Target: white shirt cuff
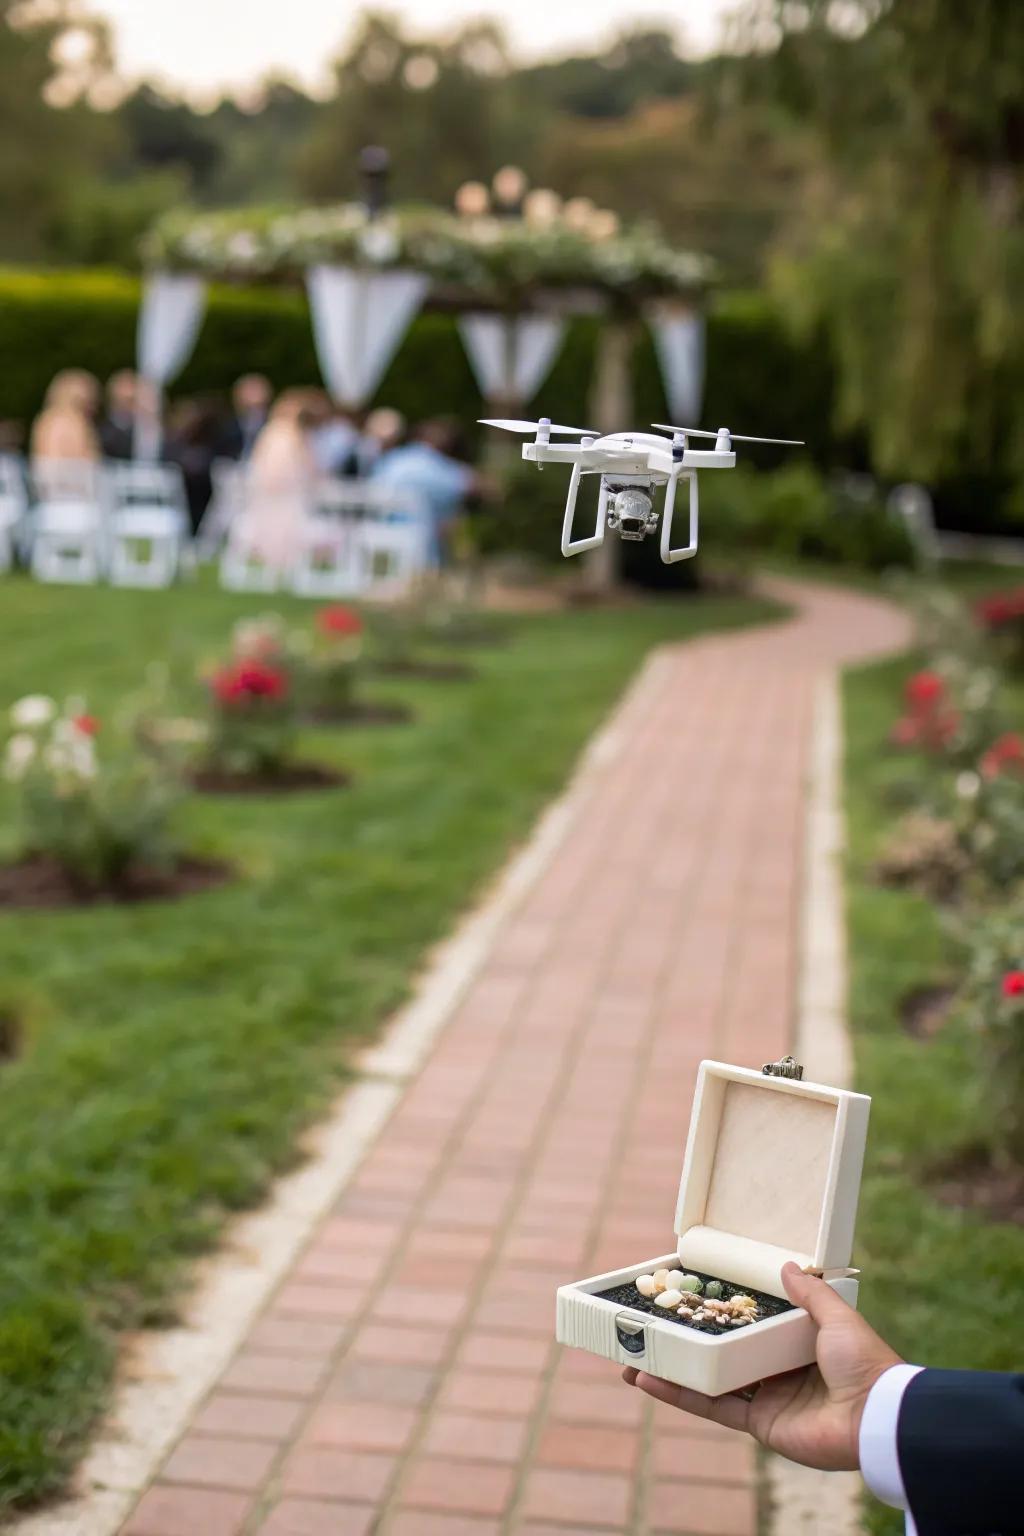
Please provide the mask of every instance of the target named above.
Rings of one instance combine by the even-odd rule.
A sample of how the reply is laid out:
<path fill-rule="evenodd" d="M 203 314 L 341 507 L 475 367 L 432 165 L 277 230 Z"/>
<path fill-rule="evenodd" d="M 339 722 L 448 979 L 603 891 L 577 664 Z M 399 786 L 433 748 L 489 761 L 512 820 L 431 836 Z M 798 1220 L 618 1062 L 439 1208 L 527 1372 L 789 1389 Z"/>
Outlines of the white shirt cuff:
<path fill-rule="evenodd" d="M 859 1432 L 859 1449 L 861 1472 L 872 1493 L 884 1504 L 906 1511 L 908 1503 L 898 1459 L 897 1442 L 897 1426 L 903 1395 L 909 1382 L 923 1367 L 901 1364 L 890 1368 L 881 1375 L 870 1390 L 864 1409 Z M 912 1520 L 908 1519 L 907 1530 L 912 1535 L 914 1529 Z"/>

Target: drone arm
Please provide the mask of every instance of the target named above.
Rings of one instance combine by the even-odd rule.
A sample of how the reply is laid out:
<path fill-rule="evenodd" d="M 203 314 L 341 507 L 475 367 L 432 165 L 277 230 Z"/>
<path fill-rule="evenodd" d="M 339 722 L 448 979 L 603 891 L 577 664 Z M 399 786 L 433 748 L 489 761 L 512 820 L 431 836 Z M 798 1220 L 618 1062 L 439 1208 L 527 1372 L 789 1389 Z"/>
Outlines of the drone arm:
<path fill-rule="evenodd" d="M 660 554 L 663 563 L 670 564 L 691 558 L 698 552 L 698 492 L 696 471 L 676 467 L 670 475 L 667 483 L 662 518 Z M 688 544 L 678 548 L 672 549 L 672 524 L 677 483 L 681 477 L 689 480 L 689 525 Z"/>
<path fill-rule="evenodd" d="M 594 534 L 573 541 L 572 530 L 576 502 L 582 470 L 581 464 L 577 461 L 573 466 L 568 492 L 562 530 L 561 552 L 565 557 L 594 549 L 603 543 L 605 533 L 608 493 L 604 480 L 601 481 L 597 515 Z"/>

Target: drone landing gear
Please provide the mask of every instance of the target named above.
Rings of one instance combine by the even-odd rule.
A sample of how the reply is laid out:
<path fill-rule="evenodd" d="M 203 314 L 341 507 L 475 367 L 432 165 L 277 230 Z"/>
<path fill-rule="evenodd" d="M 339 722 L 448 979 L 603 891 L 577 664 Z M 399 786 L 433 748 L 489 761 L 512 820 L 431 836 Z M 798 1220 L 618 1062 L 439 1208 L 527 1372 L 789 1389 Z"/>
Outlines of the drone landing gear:
<path fill-rule="evenodd" d="M 581 466 L 577 462 L 572 468 L 563 523 L 561 549 L 563 556 L 569 556 L 592 550 L 604 543 L 609 495 L 604 480 L 601 481 L 595 528 L 593 534 L 576 540 L 571 537 L 575 508 L 581 475 Z"/>
<path fill-rule="evenodd" d="M 573 539 L 573 523 L 581 475 L 581 465 L 575 464 L 572 469 L 563 523 L 561 547 L 563 555 L 569 556 L 595 549 L 603 543 L 606 529 L 616 532 L 625 540 L 640 542 L 657 530 L 659 512 L 655 509 L 648 482 L 618 483 L 601 478 L 596 519 L 593 534 Z M 698 495 L 696 471 L 677 469 L 668 477 L 661 517 L 660 557 L 667 565 L 691 558 L 696 554 L 698 545 Z M 672 531 L 677 483 L 682 478 L 689 482 L 689 527 L 687 545 L 672 548 Z"/>
<path fill-rule="evenodd" d="M 666 488 L 662 520 L 660 553 L 663 563 L 670 564 L 691 558 L 698 552 L 698 497 L 697 472 L 693 470 L 677 470 L 670 476 Z M 671 546 L 673 517 L 677 484 L 681 478 L 689 481 L 689 519 L 688 544 L 674 549 Z"/>

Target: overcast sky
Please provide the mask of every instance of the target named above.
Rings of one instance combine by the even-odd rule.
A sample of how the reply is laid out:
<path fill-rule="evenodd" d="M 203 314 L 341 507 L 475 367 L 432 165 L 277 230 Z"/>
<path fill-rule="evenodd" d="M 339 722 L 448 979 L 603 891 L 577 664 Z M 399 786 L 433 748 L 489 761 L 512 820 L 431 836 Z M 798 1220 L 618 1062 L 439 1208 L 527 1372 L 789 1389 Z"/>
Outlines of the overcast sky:
<path fill-rule="evenodd" d="M 126 74 L 156 76 L 192 94 L 249 84 L 271 68 L 294 74 L 311 87 L 323 82 L 325 64 L 344 41 L 363 6 L 353 0 L 93 0 L 89 8 L 109 18 L 116 30 L 120 66 Z M 481 13 L 501 19 L 519 55 L 534 57 L 597 46 L 623 24 L 649 19 L 674 26 L 690 51 L 707 51 L 715 42 L 718 20 L 732 0 L 642 0 L 638 8 L 625 0 L 494 0 L 397 0 L 389 5 L 383 7 L 399 12 L 413 29 L 430 35 Z"/>

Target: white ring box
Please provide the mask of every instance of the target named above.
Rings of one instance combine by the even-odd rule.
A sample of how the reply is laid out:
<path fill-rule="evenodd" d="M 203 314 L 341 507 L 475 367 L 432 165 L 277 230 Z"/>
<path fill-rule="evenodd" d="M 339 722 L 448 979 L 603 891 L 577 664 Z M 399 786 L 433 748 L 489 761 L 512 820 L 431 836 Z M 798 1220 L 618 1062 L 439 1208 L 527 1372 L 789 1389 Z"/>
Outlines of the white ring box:
<path fill-rule="evenodd" d="M 785 1299 L 779 1271 L 787 1260 L 819 1274 L 849 1303 L 856 1306 L 858 1283 L 850 1262 L 870 1104 L 866 1095 L 708 1060 L 699 1067 L 676 1213 L 677 1252 L 561 1287 L 557 1294 L 557 1340 L 715 1397 L 814 1361 L 816 1329 L 804 1309 L 794 1308 L 717 1336 L 596 1295 L 660 1268 L 695 1270 L 735 1285 Z"/>

